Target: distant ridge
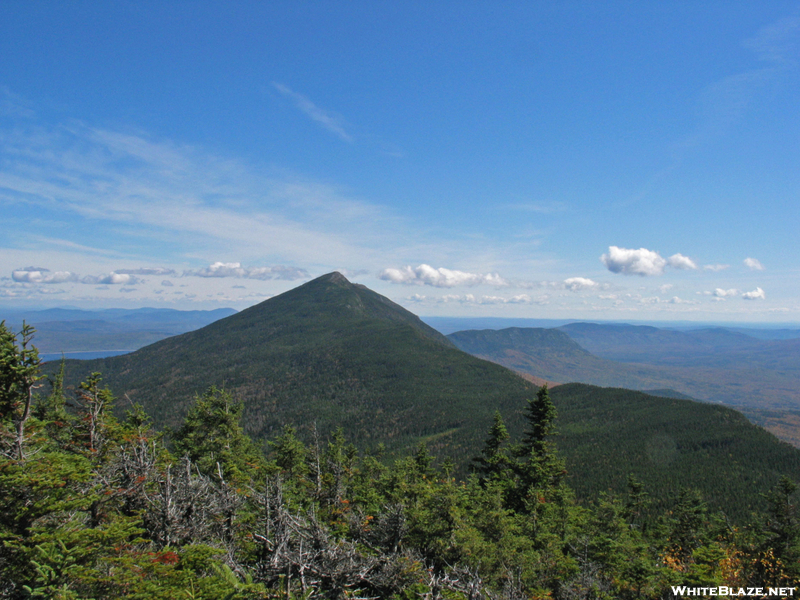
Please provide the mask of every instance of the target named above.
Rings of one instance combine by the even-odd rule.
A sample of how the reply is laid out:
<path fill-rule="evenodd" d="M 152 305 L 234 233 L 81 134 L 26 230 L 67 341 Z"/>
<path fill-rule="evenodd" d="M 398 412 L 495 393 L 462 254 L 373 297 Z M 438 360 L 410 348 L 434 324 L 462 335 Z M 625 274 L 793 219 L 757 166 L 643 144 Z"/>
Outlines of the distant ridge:
<path fill-rule="evenodd" d="M 763 340 L 722 328 L 711 328 L 688 331 L 672 331 L 649 326 L 618 324 L 573 323 L 556 329 L 524 328 L 454 332 L 447 337 L 458 347 L 476 356 L 496 362 L 525 375 L 563 383 L 572 382 L 638 390 L 670 390 L 669 395 L 728 405 L 741 410 L 757 423 L 799 448 L 800 441 L 800 339 Z"/>
<path fill-rule="evenodd" d="M 57 308 L 38 311 L 11 311 L 0 315 L 0 320 L 4 320 L 17 332 L 24 321 L 36 328 L 35 342 L 41 353 L 101 352 L 119 349 L 134 350 L 166 338 L 200 328 L 213 322 L 236 313 L 235 309 L 223 308 L 211 310 L 194 310 L 188 311 L 159 308 L 82 310 Z"/>

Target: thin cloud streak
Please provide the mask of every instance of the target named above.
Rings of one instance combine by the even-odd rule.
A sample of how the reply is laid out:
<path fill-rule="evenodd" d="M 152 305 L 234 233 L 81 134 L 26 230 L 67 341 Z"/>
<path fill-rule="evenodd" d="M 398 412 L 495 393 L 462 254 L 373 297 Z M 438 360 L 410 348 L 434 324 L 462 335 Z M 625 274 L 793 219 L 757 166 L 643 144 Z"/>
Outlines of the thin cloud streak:
<path fill-rule="evenodd" d="M 342 124 L 343 120 L 340 116 L 335 115 L 319 107 L 305 96 L 292 90 L 287 86 L 278 82 L 272 82 L 272 86 L 280 93 L 284 96 L 292 100 L 296 107 L 317 123 L 343 140 L 349 143 L 353 143 L 353 138 L 345 130 Z"/>

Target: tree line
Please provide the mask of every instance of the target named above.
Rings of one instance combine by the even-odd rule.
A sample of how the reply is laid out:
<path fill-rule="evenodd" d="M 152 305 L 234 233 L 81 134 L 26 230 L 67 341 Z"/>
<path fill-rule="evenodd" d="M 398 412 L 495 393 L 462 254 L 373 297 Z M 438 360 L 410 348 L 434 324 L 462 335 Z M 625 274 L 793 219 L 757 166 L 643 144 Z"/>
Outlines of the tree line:
<path fill-rule="evenodd" d="M 551 440 L 558 420 L 546 386 L 527 402 L 525 434 L 513 441 L 499 413 L 488 423 L 485 443 L 475 450 L 470 476 L 456 478 L 452 460 L 434 461 L 423 443 L 407 457 L 389 462 L 379 446 L 374 452 L 359 452 L 342 429 L 324 439 L 313 433 L 305 444 L 291 424 L 261 449 L 241 429 L 242 404 L 225 391 L 213 387 L 197 397 L 181 426 L 157 432 L 141 407 L 133 406 L 122 419 L 114 416 L 115 399 L 96 372 L 73 390 L 64 389 L 64 369 L 51 378 L 43 377 L 30 326 L 15 334 L 0 322 L 0 598 L 114 599 L 119 598 L 265 599 L 270 598 L 634 599 L 669 598 L 672 586 L 791 587 L 800 575 L 800 530 L 795 503 L 795 483 L 785 478 L 766 494 L 769 510 L 743 523 L 732 523 L 724 514 L 711 512 L 698 492 L 684 488 L 667 510 L 654 510 L 650 491 L 631 476 L 626 494 L 602 494 L 589 503 L 578 503 L 566 480 L 568 469 Z"/>

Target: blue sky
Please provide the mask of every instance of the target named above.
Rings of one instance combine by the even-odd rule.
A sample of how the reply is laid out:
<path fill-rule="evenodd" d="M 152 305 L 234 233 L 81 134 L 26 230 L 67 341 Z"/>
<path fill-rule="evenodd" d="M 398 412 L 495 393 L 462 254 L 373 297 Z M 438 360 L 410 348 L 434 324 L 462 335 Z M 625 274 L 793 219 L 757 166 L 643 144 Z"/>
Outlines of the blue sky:
<path fill-rule="evenodd" d="M 800 2 L 215 2 L 7 2 L 2 2 L 0 42 L 0 307 L 81 306 L 246 307 L 334 269 L 423 315 L 702 321 L 800 322 L 800 28 Z"/>

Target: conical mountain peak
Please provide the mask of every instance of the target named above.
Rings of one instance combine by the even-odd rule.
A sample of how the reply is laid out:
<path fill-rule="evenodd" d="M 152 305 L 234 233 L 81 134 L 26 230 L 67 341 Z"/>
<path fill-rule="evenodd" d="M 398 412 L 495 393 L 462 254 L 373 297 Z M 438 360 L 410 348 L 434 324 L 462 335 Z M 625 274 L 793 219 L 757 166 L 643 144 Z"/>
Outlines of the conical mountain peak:
<path fill-rule="evenodd" d="M 81 361 L 79 378 L 92 371 L 102 371 L 105 381 L 116 394 L 142 404 L 158 424 L 177 425 L 195 396 L 212 386 L 223 387 L 245 402 L 244 421 L 247 432 L 263 439 L 274 435 L 285 423 L 302 427 L 315 422 L 323 436 L 341 425 L 357 443 L 370 445 L 383 441 L 388 449 L 410 448 L 425 436 L 461 455 L 480 437 L 495 408 L 511 411 L 521 408 L 532 392 L 532 386 L 502 367 L 474 358 L 456 349 L 450 341 L 407 310 L 366 287 L 349 282 L 343 275 L 334 271 L 199 330 L 170 338 L 127 355 L 92 361 Z"/>
<path fill-rule="evenodd" d="M 322 276 L 317 279 L 324 281 L 334 284 L 345 284 L 352 285 L 350 281 L 343 275 L 339 271 L 335 271 L 328 274 Z"/>
<path fill-rule="evenodd" d="M 295 331 L 302 329 L 312 330 L 326 335 L 334 331 L 363 326 L 370 322 L 375 327 L 380 323 L 393 326 L 404 325 L 411 327 L 421 336 L 452 348 L 452 343 L 444 336 L 420 320 L 417 316 L 385 297 L 360 284 L 353 284 L 340 272 L 332 272 L 316 278 L 304 284 L 234 315 L 235 319 L 218 321 L 210 327 L 223 324 L 237 325 L 249 323 L 254 327 L 263 327 L 266 320 L 272 322 L 275 329 L 289 326 Z"/>

